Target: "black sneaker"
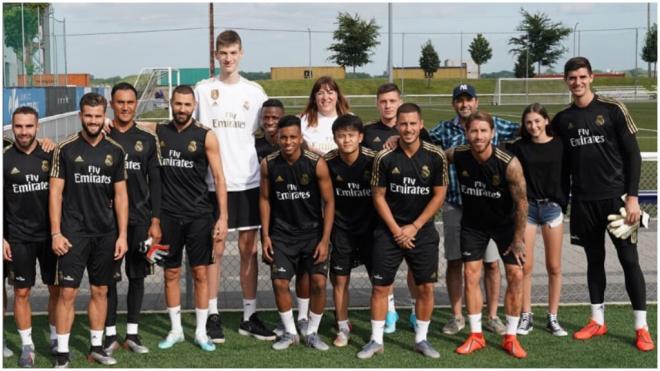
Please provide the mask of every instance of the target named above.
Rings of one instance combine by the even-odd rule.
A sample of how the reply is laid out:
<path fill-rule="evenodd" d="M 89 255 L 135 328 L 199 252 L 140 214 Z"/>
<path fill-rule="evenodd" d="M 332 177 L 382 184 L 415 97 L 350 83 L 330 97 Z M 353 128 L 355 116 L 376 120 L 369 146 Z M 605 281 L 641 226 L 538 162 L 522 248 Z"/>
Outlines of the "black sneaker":
<path fill-rule="evenodd" d="M 70 366 L 70 356 L 68 352 L 66 353 L 61 353 L 57 352 L 55 356 L 55 368 L 69 368 Z"/>
<path fill-rule="evenodd" d="M 271 330 L 267 329 L 263 323 L 259 318 L 255 312 L 250 317 L 248 321 L 241 321 L 238 332 L 242 335 L 247 336 L 252 336 L 259 340 L 264 340 L 271 341 L 276 339 L 275 333 Z"/>
<path fill-rule="evenodd" d="M 219 344 L 223 344 L 225 341 L 224 333 L 223 331 L 221 318 L 220 318 L 219 314 L 212 314 L 208 317 L 206 325 L 207 335 L 213 343 Z"/>

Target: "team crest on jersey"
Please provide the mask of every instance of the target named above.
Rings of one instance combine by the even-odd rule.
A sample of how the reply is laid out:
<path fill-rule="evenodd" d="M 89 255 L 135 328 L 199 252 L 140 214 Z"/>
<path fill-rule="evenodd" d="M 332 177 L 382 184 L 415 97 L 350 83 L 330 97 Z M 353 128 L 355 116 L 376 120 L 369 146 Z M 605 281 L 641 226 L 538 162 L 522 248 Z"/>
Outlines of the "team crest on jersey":
<path fill-rule="evenodd" d="M 20 170 L 15 167 L 11 170 L 10 174 L 12 175 L 19 174 L 20 172 Z"/>
<path fill-rule="evenodd" d="M 109 167 L 113 165 L 113 158 L 111 154 L 107 154 L 109 155 L 106 155 L 105 162 L 104 160 L 105 165 Z"/>
<path fill-rule="evenodd" d="M 309 175 L 305 173 L 303 173 L 301 177 L 300 181 L 302 185 L 308 185 L 309 183 Z"/>
<path fill-rule="evenodd" d="M 379 137 L 375 137 L 373 140 L 373 143 L 379 143 L 383 141 L 379 138 Z"/>
<path fill-rule="evenodd" d="M 159 147 L 160 145 L 161 149 L 165 147 L 165 143 L 164 140 L 162 140 L 159 142 Z"/>
<path fill-rule="evenodd" d="M 246 110 L 249 110 L 250 109 L 250 105 L 248 101 L 245 101 L 243 104 L 243 108 Z"/>
<path fill-rule="evenodd" d="M 275 182 L 282 182 L 285 180 L 280 176 L 278 175 L 275 180 Z"/>
<path fill-rule="evenodd" d="M 605 120 L 603 116 L 601 115 L 597 115 L 595 120 L 595 124 L 599 126 L 602 126 L 604 124 Z"/>
<path fill-rule="evenodd" d="M 134 148 L 136 152 L 142 152 L 144 148 L 143 145 L 143 143 L 139 140 L 138 139 L 135 143 Z"/>
<path fill-rule="evenodd" d="M 213 100 L 217 100 L 219 97 L 219 90 L 217 89 L 212 89 L 211 92 L 211 97 Z"/>
<path fill-rule="evenodd" d="M 369 181 L 371 179 L 371 175 L 372 175 L 370 170 L 365 170 L 363 174 L 363 179 L 367 181 Z"/>
<path fill-rule="evenodd" d="M 499 175 L 493 175 L 492 180 L 493 187 L 494 186 L 499 186 L 501 184 L 501 180 Z"/>
<path fill-rule="evenodd" d="M 400 169 L 399 171 L 398 167 L 394 167 L 394 168 L 391 173 L 392 174 L 400 174 Z"/>
<path fill-rule="evenodd" d="M 469 172 L 468 174 L 467 170 L 463 170 L 461 174 L 461 176 L 465 177 L 469 177 Z"/>
<path fill-rule="evenodd" d="M 427 165 L 423 165 L 425 166 L 422 166 L 421 173 L 422 178 L 428 178 L 430 175 L 430 170 Z"/>
<path fill-rule="evenodd" d="M 41 170 L 44 172 L 48 172 L 49 170 L 49 162 L 47 160 L 43 160 L 41 164 Z"/>
<path fill-rule="evenodd" d="M 189 152 L 195 152 L 197 149 L 197 142 L 193 140 L 189 142 L 188 147 L 187 147 Z"/>

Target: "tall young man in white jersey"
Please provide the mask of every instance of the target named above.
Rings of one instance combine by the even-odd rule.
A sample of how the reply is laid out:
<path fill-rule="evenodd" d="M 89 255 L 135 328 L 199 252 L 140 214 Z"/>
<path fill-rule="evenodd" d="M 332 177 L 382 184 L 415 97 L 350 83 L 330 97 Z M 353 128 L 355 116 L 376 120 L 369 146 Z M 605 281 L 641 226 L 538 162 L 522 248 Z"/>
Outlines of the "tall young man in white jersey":
<path fill-rule="evenodd" d="M 239 327 L 239 334 L 253 336 L 262 340 L 275 340 L 275 335 L 265 327 L 256 314 L 257 258 L 256 233 L 260 225 L 259 216 L 259 164 L 254 144 L 254 132 L 259 126 L 259 111 L 267 96 L 261 86 L 244 78 L 239 75 L 239 65 L 243 55 L 241 37 L 234 30 L 227 30 L 217 35 L 215 56 L 220 65 L 220 75 L 201 81 L 195 86 L 195 97 L 198 103 L 195 115 L 199 122 L 213 130 L 221 144 L 221 157 L 232 160 L 226 163 L 224 169 L 226 176 L 228 196 L 228 231 L 238 231 L 238 244 L 240 255 L 240 282 L 243 294 L 243 317 Z M 209 294 L 209 319 L 207 323 L 208 336 L 216 343 L 224 343 L 224 335 L 217 305 L 221 261 L 225 246 L 224 240 L 214 244 L 214 263 L 209 266 L 208 274 Z M 210 196 L 213 200 L 215 190 L 212 180 L 208 178 Z"/>

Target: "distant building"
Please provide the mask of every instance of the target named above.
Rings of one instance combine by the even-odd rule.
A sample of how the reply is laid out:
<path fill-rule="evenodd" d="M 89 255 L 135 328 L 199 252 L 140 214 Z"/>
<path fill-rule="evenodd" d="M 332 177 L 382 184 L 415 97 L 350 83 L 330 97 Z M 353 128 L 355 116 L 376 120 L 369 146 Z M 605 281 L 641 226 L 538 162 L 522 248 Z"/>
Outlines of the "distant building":
<path fill-rule="evenodd" d="M 340 66 L 316 66 L 310 67 L 271 67 L 271 80 L 294 80 L 317 79 L 322 76 L 329 76 L 337 80 L 346 78 L 345 68 Z"/>
<path fill-rule="evenodd" d="M 471 59 L 463 60 L 463 64 L 467 71 L 467 79 L 478 79 L 478 66 Z M 445 59 L 444 62 L 444 67 L 457 67 L 461 66 L 460 61 L 451 59 Z"/>
<path fill-rule="evenodd" d="M 15 86 L 17 85 L 18 71 L 18 58 L 13 49 L 9 48 L 5 45 L 3 45 L 3 87 Z"/>
<path fill-rule="evenodd" d="M 442 79 L 452 79 L 456 78 L 463 79 L 467 78 L 467 72 L 465 66 L 461 67 L 441 67 L 436 70 L 432 77 L 433 80 Z M 402 68 L 393 68 L 393 79 L 424 79 L 426 78 L 424 70 L 418 67 L 406 67 Z"/>

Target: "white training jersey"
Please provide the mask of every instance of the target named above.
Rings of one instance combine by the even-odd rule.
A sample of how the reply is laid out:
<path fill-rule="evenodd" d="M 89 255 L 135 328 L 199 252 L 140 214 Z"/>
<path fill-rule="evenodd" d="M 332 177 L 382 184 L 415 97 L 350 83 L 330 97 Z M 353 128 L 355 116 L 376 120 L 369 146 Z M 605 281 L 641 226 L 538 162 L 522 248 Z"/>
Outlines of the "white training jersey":
<path fill-rule="evenodd" d="M 197 103 L 195 118 L 203 125 L 212 129 L 218 138 L 226 183 L 227 191 L 240 191 L 259 187 L 260 176 L 258 159 L 255 147 L 254 131 L 259 127 L 261 106 L 268 98 L 262 87 L 258 84 L 241 77 L 238 83 L 228 84 L 220 81 L 216 76 L 197 83 L 194 90 Z M 207 176 L 208 191 L 215 191 L 215 185 L 209 168 Z"/>
<path fill-rule="evenodd" d="M 332 129 L 332 125 L 338 116 L 324 116 L 320 113 L 318 113 L 317 127 L 308 127 L 307 115 L 301 117 L 301 126 L 303 137 L 309 147 L 319 150 L 324 154 L 338 147 L 337 146 L 334 140 Z"/>

